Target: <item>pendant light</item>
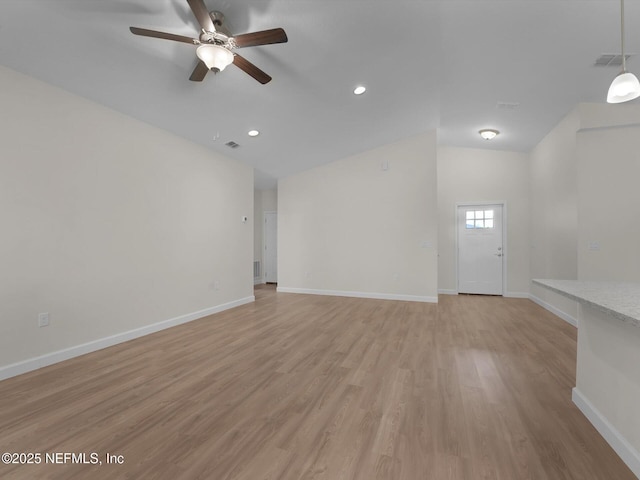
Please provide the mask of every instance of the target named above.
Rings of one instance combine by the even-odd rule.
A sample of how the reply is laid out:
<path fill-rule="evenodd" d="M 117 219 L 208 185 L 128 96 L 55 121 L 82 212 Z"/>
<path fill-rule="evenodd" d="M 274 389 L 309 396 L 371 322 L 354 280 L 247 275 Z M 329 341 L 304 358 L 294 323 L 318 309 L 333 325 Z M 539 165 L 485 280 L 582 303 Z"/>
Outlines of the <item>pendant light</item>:
<path fill-rule="evenodd" d="M 623 103 L 634 99 L 640 96 L 640 83 L 635 75 L 626 71 L 625 42 L 624 19 L 624 0 L 621 0 L 621 39 L 622 61 L 622 72 L 615 77 L 609 88 L 607 98 L 607 103 Z"/>

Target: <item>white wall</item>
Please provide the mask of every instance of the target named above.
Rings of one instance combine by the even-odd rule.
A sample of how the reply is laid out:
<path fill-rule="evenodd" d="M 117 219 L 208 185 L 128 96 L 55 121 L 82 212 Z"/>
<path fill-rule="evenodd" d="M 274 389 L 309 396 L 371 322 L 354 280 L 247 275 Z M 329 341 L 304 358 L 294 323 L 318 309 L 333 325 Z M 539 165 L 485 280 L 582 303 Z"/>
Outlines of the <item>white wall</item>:
<path fill-rule="evenodd" d="M 262 283 L 263 253 L 263 220 L 262 195 L 260 190 L 254 190 L 254 207 L 253 211 L 254 229 L 254 261 L 260 262 L 260 274 L 258 277 L 254 277 L 254 284 Z"/>
<path fill-rule="evenodd" d="M 633 278 L 639 264 L 638 255 L 633 247 L 640 239 L 638 231 L 629 221 L 630 210 L 636 206 L 638 197 L 634 181 L 638 172 L 636 133 L 632 126 L 640 127 L 640 104 L 613 105 L 584 103 L 579 105 L 550 132 L 531 153 L 531 220 L 531 278 L 582 279 Z M 577 316 L 577 303 L 533 285 L 531 290 L 534 300 L 566 319 L 575 323 Z M 599 244 L 600 250 L 589 250 L 590 244 Z"/>
<path fill-rule="evenodd" d="M 640 143 L 640 106 L 636 103 L 618 105 L 596 104 L 580 104 L 581 127 L 577 134 L 578 178 L 578 279 L 586 280 L 640 281 L 640 256 L 636 247 L 640 242 L 640 225 L 634 220 L 640 212 L 640 190 L 638 184 L 640 165 L 638 154 Z"/>
<path fill-rule="evenodd" d="M 263 207 L 263 211 L 268 212 L 276 212 L 278 209 L 278 193 L 277 189 L 271 189 L 267 190 L 262 190 L 261 192 Z"/>
<path fill-rule="evenodd" d="M 280 180 L 278 186 L 278 266 L 280 291 L 303 291 L 311 293 L 324 293 L 431 301 L 437 301 L 437 233 L 436 136 L 434 131 L 423 134 Z M 382 162 L 388 162 L 388 171 L 381 168 Z"/>
<path fill-rule="evenodd" d="M 636 102 L 623 103 L 625 104 L 587 103 L 583 103 L 578 106 L 580 117 L 580 129 L 589 129 L 601 127 L 610 127 L 639 124 L 640 120 L 640 105 Z"/>
<path fill-rule="evenodd" d="M 579 160 L 578 189 L 578 279 L 583 280 L 602 280 L 640 282 L 640 204 L 640 124 L 633 126 L 620 126 L 581 130 L 578 134 L 578 156 Z"/>
<path fill-rule="evenodd" d="M 457 292 L 456 255 L 456 204 L 467 202 L 487 202 L 502 201 L 506 204 L 507 248 L 506 295 L 527 296 L 529 291 L 529 156 L 522 153 L 464 148 L 440 147 L 438 151 L 438 225 L 439 265 L 438 285 L 440 291 L 450 293 Z"/>
<path fill-rule="evenodd" d="M 260 278 L 255 278 L 253 283 L 264 283 L 264 212 L 277 212 L 277 189 L 271 189 L 267 190 L 254 190 L 254 261 L 259 261 L 261 266 L 261 273 Z"/>
<path fill-rule="evenodd" d="M 577 194 L 577 167 L 576 134 L 581 122 L 580 108 L 578 107 L 565 117 L 536 147 L 530 155 L 530 175 L 531 235 L 530 272 L 531 278 L 577 279 L 577 227 L 578 217 Z M 577 303 L 544 288 L 532 284 L 531 293 L 535 300 L 574 324 L 577 320 Z"/>
<path fill-rule="evenodd" d="M 170 134 L 0 66 L 0 216 L 2 223 L 0 246 L 0 370 L 4 366 L 185 315 L 252 299 L 252 272 L 253 224 L 240 222 L 243 215 L 252 215 L 253 170 Z M 38 312 L 50 312 L 50 327 L 37 328 Z"/>
<path fill-rule="evenodd" d="M 578 280 L 640 282 L 640 222 L 636 221 L 640 214 L 640 154 L 640 105 L 626 105 L 582 106 L 582 128 L 577 135 L 578 177 Z M 578 361 L 576 391 L 582 401 L 581 408 L 636 474 L 640 475 L 640 369 L 640 328 L 626 324 L 583 305 L 580 311 L 578 339 Z"/>
<path fill-rule="evenodd" d="M 635 219 L 640 216 L 640 190 L 637 185 L 640 174 L 640 105 L 581 104 L 560 123 L 534 150 L 531 161 L 533 246 L 531 261 L 532 277 L 605 281 L 640 281 L 640 225 Z M 589 419 L 635 472 L 640 472 L 640 438 L 638 434 L 640 423 L 637 406 L 640 401 L 640 377 L 638 373 L 640 330 L 585 306 L 577 307 L 574 302 L 564 300 L 538 289 L 532 289 L 535 299 L 560 315 L 576 320 L 579 316 L 577 378 L 573 399 Z"/>

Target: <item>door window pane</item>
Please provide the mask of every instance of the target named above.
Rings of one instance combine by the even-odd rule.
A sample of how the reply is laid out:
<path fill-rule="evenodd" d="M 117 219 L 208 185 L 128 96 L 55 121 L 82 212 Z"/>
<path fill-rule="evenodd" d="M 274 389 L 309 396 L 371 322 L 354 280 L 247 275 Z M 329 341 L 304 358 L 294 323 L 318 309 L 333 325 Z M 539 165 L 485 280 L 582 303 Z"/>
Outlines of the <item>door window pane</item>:
<path fill-rule="evenodd" d="M 475 211 L 466 211 L 466 218 L 465 229 L 490 229 L 494 228 L 494 210 L 479 210 Z"/>

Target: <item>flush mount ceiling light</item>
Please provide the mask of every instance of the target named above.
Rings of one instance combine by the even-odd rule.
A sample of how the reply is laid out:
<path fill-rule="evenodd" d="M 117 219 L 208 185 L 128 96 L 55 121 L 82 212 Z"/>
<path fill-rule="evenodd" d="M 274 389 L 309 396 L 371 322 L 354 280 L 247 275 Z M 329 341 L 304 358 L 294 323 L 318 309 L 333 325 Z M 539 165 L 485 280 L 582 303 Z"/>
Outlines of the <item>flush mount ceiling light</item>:
<path fill-rule="evenodd" d="M 621 0 L 621 40 L 622 62 L 622 71 L 614 79 L 609 88 L 607 98 L 607 103 L 623 103 L 634 99 L 640 96 L 640 83 L 635 75 L 626 71 L 625 44 L 624 19 L 624 0 Z"/>
<path fill-rule="evenodd" d="M 491 140 L 497 136 L 500 132 L 498 130 L 492 129 L 483 129 L 479 131 L 479 133 L 484 140 Z"/>
<path fill-rule="evenodd" d="M 234 57 L 233 53 L 226 48 L 215 44 L 202 44 L 196 50 L 196 54 L 200 60 L 205 63 L 208 69 L 218 72 L 223 71 L 227 66 L 233 62 Z"/>
<path fill-rule="evenodd" d="M 354 89 L 353 93 L 356 95 L 361 95 L 366 92 L 366 87 L 362 86 L 358 86 Z"/>
<path fill-rule="evenodd" d="M 257 130 L 250 130 L 248 133 L 249 136 L 254 137 L 258 136 L 261 133 Z"/>

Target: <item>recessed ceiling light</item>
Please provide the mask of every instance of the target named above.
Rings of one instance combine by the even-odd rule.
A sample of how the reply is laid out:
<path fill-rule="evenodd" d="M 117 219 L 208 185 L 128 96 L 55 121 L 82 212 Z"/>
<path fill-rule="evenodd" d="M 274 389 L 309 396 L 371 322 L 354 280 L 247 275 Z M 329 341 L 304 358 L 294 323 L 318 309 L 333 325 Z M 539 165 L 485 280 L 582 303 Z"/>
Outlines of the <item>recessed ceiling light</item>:
<path fill-rule="evenodd" d="M 354 89 L 353 93 L 357 95 L 361 95 L 361 94 L 365 93 L 366 89 L 367 88 L 363 86 L 359 86 Z"/>
<path fill-rule="evenodd" d="M 254 137 L 258 136 L 260 132 L 257 130 L 250 130 L 248 133 L 249 136 Z"/>
<path fill-rule="evenodd" d="M 492 129 L 483 129 L 479 131 L 479 133 L 483 139 L 487 140 L 491 140 L 497 136 L 500 132 L 498 130 Z"/>

